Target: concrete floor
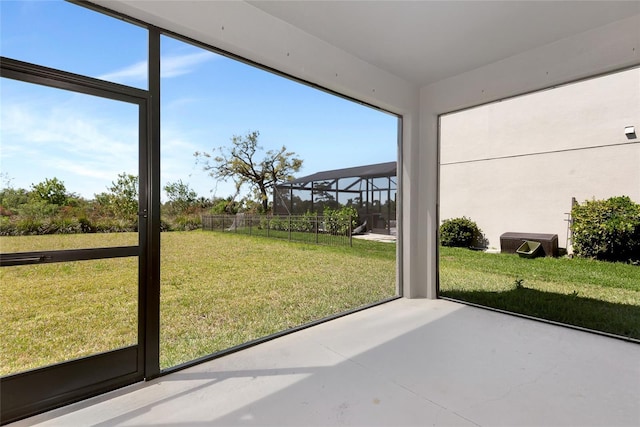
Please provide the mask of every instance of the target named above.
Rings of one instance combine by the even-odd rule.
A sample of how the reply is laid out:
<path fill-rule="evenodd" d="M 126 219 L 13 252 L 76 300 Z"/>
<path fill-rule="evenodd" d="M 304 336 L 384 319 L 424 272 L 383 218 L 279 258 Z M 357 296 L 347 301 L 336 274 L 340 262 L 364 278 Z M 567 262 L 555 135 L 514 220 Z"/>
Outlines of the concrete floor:
<path fill-rule="evenodd" d="M 401 299 L 262 344 L 241 352 L 145 383 L 139 384 L 18 422 L 11 426 L 249 426 L 256 425 L 335 426 L 339 425 L 386 426 L 495 425 L 564 426 L 640 426 L 640 345 L 444 301 Z"/>

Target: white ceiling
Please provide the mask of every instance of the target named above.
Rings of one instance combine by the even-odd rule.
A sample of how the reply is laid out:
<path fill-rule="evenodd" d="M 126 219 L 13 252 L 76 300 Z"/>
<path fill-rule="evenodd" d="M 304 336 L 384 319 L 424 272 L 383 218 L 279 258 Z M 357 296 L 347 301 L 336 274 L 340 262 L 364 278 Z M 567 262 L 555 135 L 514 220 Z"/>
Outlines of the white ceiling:
<path fill-rule="evenodd" d="M 402 79 L 414 87 L 420 87 L 479 68 L 530 50 L 631 17 L 640 17 L 640 0 L 622 1 L 415 1 L 297 0 L 293 1 L 269 0 L 200 1 L 188 0 L 173 1 L 159 0 L 90 0 L 108 8 L 205 42 L 212 40 L 215 46 L 224 49 L 226 45 L 218 46 L 218 41 L 229 41 L 230 30 L 223 34 L 220 30 L 228 19 L 240 24 L 234 26 L 234 41 L 259 40 L 264 31 L 270 31 L 267 23 L 253 22 L 266 14 L 309 35 Z M 291 45 L 291 33 L 273 27 L 265 41 L 273 46 Z"/>
<path fill-rule="evenodd" d="M 489 64 L 525 51 L 635 15 L 640 14 L 640 1 L 413 1 L 247 1 L 253 6 L 369 63 L 398 76 L 415 85 L 422 86 Z M 198 14 L 197 7 L 191 13 Z"/>

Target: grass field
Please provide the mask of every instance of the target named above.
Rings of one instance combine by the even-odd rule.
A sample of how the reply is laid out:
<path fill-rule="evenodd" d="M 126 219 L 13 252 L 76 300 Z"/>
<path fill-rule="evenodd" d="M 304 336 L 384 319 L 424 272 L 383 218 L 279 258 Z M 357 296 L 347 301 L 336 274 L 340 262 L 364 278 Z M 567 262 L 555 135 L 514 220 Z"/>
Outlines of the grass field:
<path fill-rule="evenodd" d="M 163 233 L 161 260 L 161 368 L 167 368 L 256 338 L 390 297 L 395 296 L 395 245 L 354 239 L 353 247 L 312 245 L 230 233 L 194 231 Z M 133 258 L 114 259 L 0 268 L 0 355 L 2 375 L 62 361 L 135 343 L 137 338 L 137 263 Z M 514 255 L 490 254 L 455 248 L 441 248 L 440 266 L 441 295 L 506 310 L 640 339 L 640 267 L 625 264 L 561 258 L 522 259 Z M 133 233 L 79 235 L 0 237 L 1 252 L 126 245 L 136 240 Z"/>
<path fill-rule="evenodd" d="M 525 259 L 512 254 L 491 254 L 464 249 L 442 247 L 440 261 L 440 295 L 509 311 L 633 338 L 640 339 L 640 267 L 621 263 L 610 263 L 584 259 L 550 258 Z"/>
<path fill-rule="evenodd" d="M 358 241 L 353 248 L 309 245 L 251 236 L 196 231 L 163 233 L 161 257 L 161 367 L 165 368 L 260 337 L 395 295 L 395 246 L 388 244 Z M 2 375 L 83 356 L 135 343 L 137 338 L 137 262 L 132 258 L 8 267 L 0 268 L 0 324 L 0 354 Z M 13 252 L 131 244 L 135 239 L 135 233 L 1 237 L 2 252 Z"/>
<path fill-rule="evenodd" d="M 374 242 L 354 241 L 354 247 L 330 247 L 289 242 L 261 237 L 212 232 L 164 233 L 162 237 L 162 251 L 161 338 L 161 363 L 163 368 L 183 362 L 257 338 L 390 297 L 395 296 L 395 245 Z"/>

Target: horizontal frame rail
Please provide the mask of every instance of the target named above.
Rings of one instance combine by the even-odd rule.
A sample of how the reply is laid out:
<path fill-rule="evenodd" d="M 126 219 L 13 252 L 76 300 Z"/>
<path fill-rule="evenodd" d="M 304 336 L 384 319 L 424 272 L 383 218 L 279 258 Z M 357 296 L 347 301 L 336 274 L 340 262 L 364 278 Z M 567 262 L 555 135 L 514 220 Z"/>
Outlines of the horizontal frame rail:
<path fill-rule="evenodd" d="M 140 246 L 123 246 L 121 247 L 94 248 L 84 249 L 61 250 L 9 253 L 0 254 L 0 267 L 48 263 L 91 260 L 109 258 L 140 256 Z"/>

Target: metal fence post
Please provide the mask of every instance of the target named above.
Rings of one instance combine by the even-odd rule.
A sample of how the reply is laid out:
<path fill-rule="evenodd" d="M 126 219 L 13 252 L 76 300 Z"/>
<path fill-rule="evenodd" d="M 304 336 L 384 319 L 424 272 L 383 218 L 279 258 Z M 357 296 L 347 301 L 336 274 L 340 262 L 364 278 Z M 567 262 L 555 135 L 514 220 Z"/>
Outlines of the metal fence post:
<path fill-rule="evenodd" d="M 351 248 L 352 246 L 352 217 L 353 216 L 349 215 L 349 225 L 348 229 L 349 237 L 349 244 Z"/>
<path fill-rule="evenodd" d="M 315 236 L 316 244 L 318 244 L 319 240 L 319 218 L 318 214 L 316 214 L 315 227 Z"/>

